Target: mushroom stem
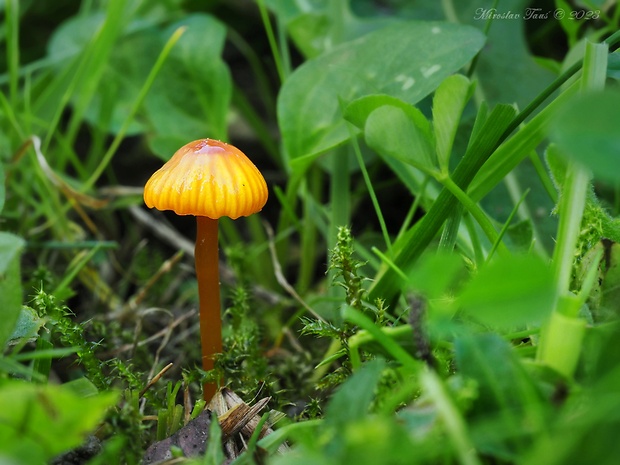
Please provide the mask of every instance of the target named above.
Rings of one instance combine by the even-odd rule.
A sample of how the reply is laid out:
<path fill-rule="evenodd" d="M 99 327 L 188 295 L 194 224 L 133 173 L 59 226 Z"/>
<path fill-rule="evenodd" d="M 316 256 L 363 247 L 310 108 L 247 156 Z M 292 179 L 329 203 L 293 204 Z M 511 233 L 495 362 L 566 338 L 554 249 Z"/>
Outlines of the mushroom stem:
<path fill-rule="evenodd" d="M 200 315 L 200 330 L 202 353 L 202 366 L 205 371 L 212 370 L 214 366 L 214 355 L 222 352 L 221 318 L 218 258 L 218 220 L 202 216 L 197 216 L 197 231 L 195 251 L 195 263 L 198 286 Z M 208 402 L 216 392 L 217 388 L 216 383 L 205 383 L 203 387 L 204 399 Z"/>

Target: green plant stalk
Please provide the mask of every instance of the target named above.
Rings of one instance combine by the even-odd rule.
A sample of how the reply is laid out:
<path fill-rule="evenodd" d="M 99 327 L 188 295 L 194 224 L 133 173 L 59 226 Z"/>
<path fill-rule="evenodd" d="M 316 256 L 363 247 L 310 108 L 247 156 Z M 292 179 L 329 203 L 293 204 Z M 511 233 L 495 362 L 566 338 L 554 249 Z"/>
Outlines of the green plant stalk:
<path fill-rule="evenodd" d="M 504 144 L 501 143 L 516 129 L 554 92 L 581 68 L 582 63 L 576 63 L 556 79 L 514 118 L 503 133 L 495 142 L 493 149 L 480 152 L 475 156 L 463 158 L 454 172 L 453 179 L 460 188 L 465 189 L 471 182 L 470 195 L 474 201 L 478 201 L 485 195 L 532 150 L 542 141 L 546 134 L 544 127 L 556 108 L 576 90 L 574 85 L 565 91 L 546 107 L 518 132 Z M 407 235 L 407 250 L 401 251 L 395 258 L 398 265 L 412 266 L 428 245 L 450 213 L 455 203 L 451 194 L 444 188 L 431 208 L 422 219 Z M 379 273 L 368 295 L 373 300 L 380 297 L 390 300 L 398 293 L 398 284 L 384 267 Z M 610 46 L 620 42 L 620 30 L 604 41 Z M 479 174 L 473 183 L 472 180 L 483 163 L 488 167 Z M 469 159 L 475 158 L 476 164 Z M 470 165 L 469 170 L 463 165 Z"/>
<path fill-rule="evenodd" d="M 173 33 L 164 46 L 154 65 L 146 79 L 138 95 L 118 132 L 100 162 L 91 175 L 82 185 L 83 192 L 91 188 L 102 174 L 109 164 L 121 143 L 132 121 L 142 104 L 173 47 L 178 41 L 187 28 L 181 26 Z"/>
<path fill-rule="evenodd" d="M 273 432 L 265 436 L 257 442 L 258 446 L 266 450 L 270 453 L 275 452 L 279 446 L 287 441 L 291 437 L 295 438 L 295 434 L 311 434 L 316 435 L 320 433 L 325 421 L 321 419 L 315 419 L 299 422 L 293 422 L 277 429 Z"/>
<path fill-rule="evenodd" d="M 476 452 L 475 448 L 468 436 L 465 422 L 457 408 L 449 397 L 443 382 L 436 373 L 430 370 L 423 370 L 420 376 L 420 382 L 426 395 L 430 397 L 434 403 L 440 417 L 443 421 L 451 441 L 459 458 L 459 462 L 464 465 L 477 465 L 481 464 Z"/>
<path fill-rule="evenodd" d="M 156 439 L 161 440 L 165 439 L 167 434 L 167 428 L 169 416 L 168 408 L 161 408 L 158 413 L 157 426 Z"/>
<path fill-rule="evenodd" d="M 415 214 L 421 203 L 422 199 L 425 195 L 427 185 L 431 179 L 431 177 L 427 175 L 424 179 L 420 187 L 420 194 L 416 196 L 409 210 L 406 215 L 397 235 L 396 240 L 398 240 L 406 233 L 409 228 Z"/>
<path fill-rule="evenodd" d="M 263 431 L 263 427 L 267 422 L 270 416 L 270 411 L 266 411 L 261 417 L 256 427 L 249 440 L 247 445 L 246 452 L 250 454 L 256 454 L 256 447 L 259 439 Z"/>
<path fill-rule="evenodd" d="M 452 194 L 468 211 L 476 220 L 491 243 L 495 245 L 499 254 L 506 258 L 510 253 L 503 242 L 489 219 L 479 206 L 449 177 L 447 177 L 441 181 L 443 184 Z"/>
<path fill-rule="evenodd" d="M 536 354 L 536 360 L 554 369 L 567 378 L 572 378 L 580 356 L 586 325 L 586 320 L 567 315 L 564 313 L 573 313 L 575 306 L 575 296 L 565 295 L 559 299 L 549 320 L 541 332 Z"/>
<path fill-rule="evenodd" d="M 264 0 L 257 0 L 257 3 L 268 40 L 278 74 L 281 83 L 285 82 L 286 77 L 280 54 L 280 50 L 277 43 L 266 6 Z"/>
<path fill-rule="evenodd" d="M 509 172 L 521 162 L 524 156 L 532 152 L 546 136 L 546 127 L 550 119 L 555 113 L 557 108 L 561 106 L 579 90 L 581 84 L 577 83 L 572 84 L 559 95 L 535 116 L 512 137 L 500 146 L 496 150 L 473 180 L 468 192 L 474 201 L 479 201 Z M 583 62 L 577 62 L 557 78 L 520 113 L 509 126 L 505 133 L 506 137 L 517 128 L 554 92 L 583 67 Z M 620 30 L 610 36 L 603 43 L 610 47 L 620 43 Z"/>
<path fill-rule="evenodd" d="M 259 97 L 263 103 L 264 108 L 268 120 L 275 120 L 275 111 L 276 105 L 271 83 L 262 61 L 257 54 L 243 37 L 234 29 L 228 27 L 227 36 L 228 40 L 235 46 L 248 62 L 252 70 L 252 75 L 254 76 L 258 90 Z M 278 156 L 277 145 L 273 140 L 274 146 L 277 150 L 273 153 Z M 260 137 L 262 135 L 256 134 Z"/>
<path fill-rule="evenodd" d="M 388 353 L 396 360 L 401 363 L 404 369 L 411 373 L 415 373 L 419 372 L 422 363 L 415 359 L 395 341 L 388 336 L 367 317 L 355 309 L 346 305 L 343 309 L 343 319 L 367 331 L 377 343 L 383 346 Z M 349 341 L 349 347 L 352 353 L 358 354 L 357 349 L 359 345 L 355 341 L 353 336 Z M 353 366 L 353 358 L 351 361 Z M 359 362 L 359 356 L 357 362 Z"/>
<path fill-rule="evenodd" d="M 402 281 L 407 282 L 409 278 L 391 259 L 384 254 L 376 247 L 372 247 L 372 251 L 380 258 L 382 262 L 392 270 Z"/>
<path fill-rule="evenodd" d="M 558 195 L 556 190 L 550 177 L 548 172 L 539 157 L 536 151 L 531 151 L 529 157 L 530 160 L 545 190 L 553 204 L 557 204 L 558 200 Z"/>
<path fill-rule="evenodd" d="M 537 359 L 568 377 L 572 377 L 580 355 L 586 322 L 578 317 L 574 308 L 579 300 L 571 292 L 571 287 L 574 259 L 574 253 L 580 232 L 582 219 L 590 183 L 590 173 L 571 159 L 567 166 L 567 171 L 560 199 L 559 212 L 560 217 L 553 259 L 556 293 L 556 305 L 551 317 L 541 335 Z M 603 89 L 605 83 L 607 66 L 607 45 L 587 42 L 581 84 L 581 92 Z"/>
<path fill-rule="evenodd" d="M 262 144 L 263 148 L 267 151 L 271 159 L 277 166 L 281 168 L 282 162 L 279 155 L 279 149 L 268 128 L 262 117 L 250 103 L 245 95 L 238 86 L 234 86 L 233 90 L 232 101 L 233 104 L 253 130 L 255 135 Z"/>
<path fill-rule="evenodd" d="M 315 368 L 310 378 L 311 383 L 314 384 L 318 383 L 326 374 L 330 367 L 331 363 L 346 354 L 342 346 L 341 341 L 337 339 L 333 339 L 322 358 L 322 360 Z M 359 357 L 359 353 L 355 353 L 349 352 L 350 359 L 354 367 L 360 365 L 361 361 Z M 359 364 L 357 365 L 353 364 L 353 360 L 357 355 L 357 360 L 354 362 Z M 299 317 L 295 320 L 298 321 Z"/>
<path fill-rule="evenodd" d="M 477 65 L 480 56 L 482 52 L 482 50 L 475 55 L 467 71 L 467 77 L 471 78 L 473 75 Z M 457 20 L 453 21 L 457 23 L 459 22 L 454 11 L 454 8 L 451 0 L 442 0 L 444 11 L 448 11 L 448 8 L 451 12 L 451 16 Z M 489 16 L 486 21 L 483 32 L 487 38 L 493 21 L 493 17 Z M 498 6 L 499 0 L 494 0 L 492 5 L 490 11 L 496 11 Z"/>
<path fill-rule="evenodd" d="M 77 346 L 58 348 L 53 348 L 53 345 L 45 349 L 41 348 L 37 348 L 37 350 L 28 352 L 17 353 L 11 356 L 12 361 L 32 361 L 57 358 L 63 358 L 76 353 L 81 349 Z M 38 340 L 42 338 L 40 336 Z"/>
<path fill-rule="evenodd" d="M 331 251 L 336 247 L 338 230 L 339 226 L 349 226 L 350 220 L 350 177 L 347 147 L 342 147 L 342 154 L 338 148 L 332 156 L 331 190 L 330 194 L 331 216 L 328 234 L 328 249 Z M 330 286 L 328 293 L 331 297 L 342 295 L 343 289 L 339 286 Z M 333 283 L 335 272 L 333 269 L 328 269 L 327 275 L 329 284 Z"/>
<path fill-rule="evenodd" d="M 109 1 L 105 23 L 96 35 L 96 39 L 89 44 L 83 59 L 86 65 L 87 72 L 81 86 L 77 101 L 73 106 L 66 137 L 69 146 L 73 146 L 85 112 L 93 97 L 101 80 L 116 40 L 122 28 L 127 21 L 126 0 Z"/>
<path fill-rule="evenodd" d="M 590 181 L 590 174 L 575 162 L 568 162 L 567 173 L 560 200 L 559 213 L 560 219 L 553 259 L 553 263 L 556 281 L 556 289 L 559 296 L 569 292 L 573 266 L 574 252 L 581 226 L 581 221 L 586 202 L 586 197 Z M 604 87 L 607 65 L 607 44 L 595 44 L 588 42 L 586 46 L 586 53 L 584 59 L 584 68 L 581 83 L 581 91 L 598 90 Z"/>
<path fill-rule="evenodd" d="M 462 217 L 462 208 L 456 208 L 452 214 L 447 218 L 442 231 L 438 246 L 438 251 L 450 251 L 454 250 Z"/>
<path fill-rule="evenodd" d="M 311 169 L 306 181 L 302 187 L 306 193 L 303 197 L 302 205 L 303 209 L 303 226 L 299 231 L 301 242 L 301 255 L 299 275 L 296 285 L 297 290 L 302 296 L 309 288 L 315 272 L 315 260 L 317 245 L 317 229 L 315 221 L 313 219 L 313 209 L 310 203 L 310 197 L 315 193 L 320 193 L 322 189 L 322 177 L 317 170 Z"/>
<path fill-rule="evenodd" d="M 559 218 L 559 225 L 553 257 L 553 265 L 557 295 L 561 296 L 569 291 L 572 276 L 575 248 L 581 227 L 581 221 L 586 202 L 586 197 L 589 186 L 590 176 L 582 167 L 571 161 L 568 165 L 565 181 L 560 199 Z"/>
<path fill-rule="evenodd" d="M 469 194 L 474 201 L 479 201 L 485 196 L 534 149 L 544 140 L 547 135 L 546 129 L 550 120 L 561 105 L 579 91 L 579 86 L 575 83 L 567 88 L 527 123 L 513 136 L 496 149 L 474 178 L 468 190 Z"/>
<path fill-rule="evenodd" d="M 87 71 L 89 63 L 89 57 L 96 48 L 96 44 L 102 34 L 95 34 L 76 58 L 72 65 L 67 66 L 56 82 L 61 82 L 65 74 L 71 74 L 70 82 L 62 94 L 51 121 L 47 127 L 47 133 L 43 143 L 43 151 L 47 153 L 52 139 L 56 133 L 63 114 L 84 75 Z M 75 69 L 72 70 L 73 65 L 75 65 Z M 116 4 L 116 1 L 111 4 Z"/>
<path fill-rule="evenodd" d="M 15 115 L 14 108 L 10 103 L 4 93 L 0 91 L 0 107 L 2 110 L 4 115 L 10 123 L 20 141 L 24 139 L 24 133 Z M 8 132 L 6 128 L 3 130 Z"/>
<path fill-rule="evenodd" d="M 390 239 L 385 220 L 382 213 L 380 205 L 367 169 L 362 156 L 357 137 L 354 136 L 354 132 L 351 123 L 347 125 L 350 134 L 356 159 L 364 180 L 364 182 L 370 197 L 378 219 L 386 247 L 387 251 L 391 251 L 392 244 Z M 418 200 L 416 197 L 416 203 Z"/>
<path fill-rule="evenodd" d="M 515 207 L 515 211 L 522 220 L 530 220 L 534 218 L 528 206 L 524 201 L 525 197 L 522 189 L 517 178 L 516 173 L 510 171 L 504 178 L 504 184 Z M 549 256 L 544 246 L 539 230 L 534 221 L 529 221 L 532 229 L 533 240 L 532 245 L 536 252 L 543 257 Z M 537 156 L 534 152 L 534 158 L 538 160 Z M 551 182 L 547 173 L 546 177 Z M 530 188 L 525 191 L 529 192 Z"/>
<path fill-rule="evenodd" d="M 41 188 L 44 192 L 38 193 L 44 201 L 39 203 L 47 220 L 47 225 L 52 226 L 60 225 L 53 229 L 55 237 L 61 240 L 72 240 L 75 234 L 70 230 L 69 221 L 65 213 L 70 207 L 69 201 L 63 205 L 62 201 L 59 197 L 59 190 L 53 183 L 44 171 L 39 159 L 45 159 L 40 147 L 41 141 L 37 136 L 32 136 L 30 140 L 36 157 L 32 162 L 34 165 L 34 171 L 39 180 L 36 184 L 37 188 Z"/>
<path fill-rule="evenodd" d="M 419 396 L 420 387 L 417 380 L 412 377 L 405 379 L 404 378 L 395 391 L 391 392 L 388 397 L 384 398 L 382 402 L 378 407 L 378 412 L 387 415 L 392 415 L 405 405 L 409 404 Z"/>
<path fill-rule="evenodd" d="M 515 205 L 509 216 L 505 222 L 499 234 L 496 242 L 494 242 L 492 247 L 487 257 L 487 263 L 491 259 L 494 253 L 499 245 L 501 240 L 507 231 L 510 225 L 520 206 L 529 192 L 529 189 L 523 193 L 521 197 Z"/>
<path fill-rule="evenodd" d="M 39 358 L 35 359 L 32 367 L 33 373 L 33 378 L 38 379 L 37 374 L 40 378 L 40 380 L 48 381 L 51 368 L 52 356 L 48 356 L 46 357 L 42 356 Z M 50 333 L 44 333 L 37 339 L 36 346 L 36 354 L 44 353 L 47 351 L 53 350 L 53 345 L 50 339 Z"/>
<path fill-rule="evenodd" d="M 276 232 L 276 237 L 281 237 L 282 233 L 294 226 L 299 234 L 303 234 L 303 223 L 298 217 L 296 213 L 297 200 L 304 181 L 304 173 L 292 172 L 288 177 L 285 191 L 284 192 L 279 189 L 274 189 L 282 207 L 278 221 Z M 283 269 L 287 268 L 290 257 L 289 251 L 290 247 L 290 235 L 287 235 L 284 240 L 279 241 L 276 246 L 277 254 Z"/>
<path fill-rule="evenodd" d="M 72 281 L 78 274 L 90 261 L 101 248 L 97 245 L 86 253 L 82 252 L 76 255 L 74 261 L 71 265 L 70 269 L 68 269 L 61 281 L 52 292 L 53 295 L 60 295 L 65 291 L 66 291 Z"/>
<path fill-rule="evenodd" d="M 278 19 L 277 24 L 276 22 L 278 36 L 278 40 L 280 45 L 280 54 L 283 72 L 285 77 L 288 77 L 292 71 L 291 56 L 290 52 L 286 26 Z"/>
<path fill-rule="evenodd" d="M 431 208 L 419 222 L 400 239 L 404 244 L 399 247 L 395 244 L 394 250 L 396 254 L 393 261 L 396 265 L 406 271 L 413 265 L 433 239 L 446 219 L 452 212 L 457 203 L 457 200 L 447 186 L 443 187 Z M 499 143 L 500 139 L 504 133 L 504 127 L 503 123 L 514 110 L 507 106 L 498 106 L 492 112 L 488 119 L 489 123 L 487 130 L 481 131 L 475 142 L 471 144 L 461 161 L 455 169 L 451 179 L 460 190 L 466 189 L 476 173 L 488 158 Z M 380 298 L 391 301 L 400 290 L 400 283 L 388 268 L 383 268 L 369 292 L 370 301 Z"/>
<path fill-rule="evenodd" d="M 477 263 L 484 263 L 485 259 L 485 255 L 481 244 L 477 229 L 475 227 L 473 219 L 470 215 L 463 216 L 463 221 L 466 227 L 470 237 L 470 243 L 473 250 L 474 257 Z"/>

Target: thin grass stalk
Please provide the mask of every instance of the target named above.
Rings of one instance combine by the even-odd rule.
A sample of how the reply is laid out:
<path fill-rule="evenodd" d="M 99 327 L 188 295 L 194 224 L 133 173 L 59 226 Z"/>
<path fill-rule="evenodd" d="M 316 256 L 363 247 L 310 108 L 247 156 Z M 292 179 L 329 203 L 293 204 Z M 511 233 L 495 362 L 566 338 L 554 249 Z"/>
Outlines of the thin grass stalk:
<path fill-rule="evenodd" d="M 286 75 L 280 54 L 280 49 L 277 43 L 267 9 L 264 0 L 257 0 L 257 4 L 260 12 L 261 19 L 263 23 L 276 68 L 281 83 L 284 83 L 286 79 Z"/>
<path fill-rule="evenodd" d="M 19 49 L 19 0 L 6 0 L 5 5 L 6 35 L 6 44 L 7 64 L 9 79 L 9 100 L 14 108 L 17 104 L 19 76 Z"/>
<path fill-rule="evenodd" d="M 164 46 L 154 65 L 146 79 L 138 95 L 124 121 L 112 142 L 100 162 L 91 175 L 82 185 L 82 191 L 86 191 L 92 187 L 103 173 L 112 159 L 122 141 L 134 118 L 142 104 L 173 47 L 179 40 L 186 29 L 185 27 L 180 27 L 173 33 Z"/>

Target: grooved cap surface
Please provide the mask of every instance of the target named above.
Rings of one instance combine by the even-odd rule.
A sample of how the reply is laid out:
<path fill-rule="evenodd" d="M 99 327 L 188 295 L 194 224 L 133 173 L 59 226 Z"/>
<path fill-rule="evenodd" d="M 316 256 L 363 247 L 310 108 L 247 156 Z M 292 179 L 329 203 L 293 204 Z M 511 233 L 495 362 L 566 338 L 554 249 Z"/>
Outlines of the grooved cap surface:
<path fill-rule="evenodd" d="M 204 216 L 215 219 L 225 216 L 235 219 L 242 216 L 248 216 L 261 210 L 267 201 L 268 193 L 266 182 L 258 169 L 239 149 L 226 143 L 210 139 L 201 139 L 189 143 L 179 149 L 147 182 L 144 189 L 144 201 L 148 207 L 160 210 L 171 210 L 180 215 Z"/>

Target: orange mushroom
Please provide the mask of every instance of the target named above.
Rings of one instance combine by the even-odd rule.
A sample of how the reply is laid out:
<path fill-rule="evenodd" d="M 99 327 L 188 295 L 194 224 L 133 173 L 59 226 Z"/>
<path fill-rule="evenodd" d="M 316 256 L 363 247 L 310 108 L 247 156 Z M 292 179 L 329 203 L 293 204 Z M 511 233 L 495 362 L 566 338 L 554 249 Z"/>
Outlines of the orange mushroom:
<path fill-rule="evenodd" d="M 197 231 L 195 251 L 195 263 L 199 295 L 201 344 L 203 369 L 207 371 L 214 368 L 214 355 L 222 352 L 221 319 L 218 259 L 218 218 L 225 216 L 236 219 L 242 216 L 248 216 L 261 210 L 267 201 L 268 193 L 266 182 L 258 169 L 243 153 L 234 146 L 213 139 L 202 139 L 188 143 L 179 149 L 147 182 L 144 189 L 144 201 L 148 207 L 160 210 L 171 210 L 180 215 L 194 215 L 197 219 Z M 204 397 L 208 402 L 218 389 L 214 383 L 206 383 L 204 387 Z"/>

